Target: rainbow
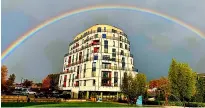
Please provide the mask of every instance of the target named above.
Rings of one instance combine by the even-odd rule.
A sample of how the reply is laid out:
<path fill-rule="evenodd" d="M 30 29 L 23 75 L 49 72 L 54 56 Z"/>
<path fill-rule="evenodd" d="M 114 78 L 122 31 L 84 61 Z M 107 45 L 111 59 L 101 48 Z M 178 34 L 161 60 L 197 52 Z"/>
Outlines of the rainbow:
<path fill-rule="evenodd" d="M 126 5 L 99 5 L 95 6 L 91 6 L 83 8 L 78 9 L 64 13 L 45 21 L 34 28 L 27 32 L 21 36 L 15 41 L 2 53 L 1 58 L 3 60 L 15 50 L 20 45 L 32 36 L 37 32 L 41 30 L 47 26 L 67 17 L 77 14 L 85 12 L 93 11 L 98 10 L 111 9 L 115 9 L 128 10 L 142 12 L 158 16 L 165 19 L 177 24 L 178 24 L 187 29 L 190 30 L 199 36 L 205 39 L 205 35 L 199 30 L 196 28 L 181 21 L 180 20 L 162 13 L 157 12 L 153 10 L 143 8 L 139 8 L 134 6 Z"/>

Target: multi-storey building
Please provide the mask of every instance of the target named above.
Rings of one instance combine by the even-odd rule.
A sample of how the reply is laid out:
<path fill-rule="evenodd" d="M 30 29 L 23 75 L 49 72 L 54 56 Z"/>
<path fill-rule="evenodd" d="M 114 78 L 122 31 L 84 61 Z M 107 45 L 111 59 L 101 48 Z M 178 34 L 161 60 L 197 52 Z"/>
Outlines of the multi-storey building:
<path fill-rule="evenodd" d="M 130 43 L 127 36 L 121 29 L 108 25 L 101 25 L 98 24 L 91 27 L 83 32 L 79 34 L 75 37 L 73 42 L 69 44 L 69 50 L 68 54 L 65 54 L 64 59 L 63 73 L 60 74 L 59 81 L 59 88 L 62 90 L 71 92 L 73 98 L 78 98 L 83 96 L 81 95 L 87 96 L 88 99 L 90 94 L 93 92 L 97 93 L 99 95 L 117 95 L 118 92 L 120 92 L 120 86 L 122 83 L 122 79 L 125 71 L 134 75 L 138 73 L 134 69 L 134 64 L 133 57 L 130 51 Z"/>

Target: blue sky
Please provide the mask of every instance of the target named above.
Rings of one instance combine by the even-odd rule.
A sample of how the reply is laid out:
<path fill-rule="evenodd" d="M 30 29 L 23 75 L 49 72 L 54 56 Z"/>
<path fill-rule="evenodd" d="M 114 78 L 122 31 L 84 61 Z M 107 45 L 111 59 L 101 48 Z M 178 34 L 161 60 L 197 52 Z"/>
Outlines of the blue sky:
<path fill-rule="evenodd" d="M 22 44 L 1 63 L 8 66 L 9 74 L 15 73 L 17 77 L 17 81 L 20 81 L 21 77 L 28 78 L 37 81 L 41 81 L 47 74 L 60 72 L 62 71 L 63 57 L 67 51 L 69 42 L 71 42 L 74 36 L 89 27 L 95 24 L 100 24 L 102 23 L 116 26 L 124 30 L 131 42 L 131 49 L 134 56 L 135 67 L 147 75 L 148 79 L 158 78 L 158 77 L 167 75 L 169 66 L 172 58 L 174 57 L 179 61 L 188 62 L 195 72 L 196 71 L 200 73 L 205 72 L 205 39 L 203 39 L 191 31 L 184 28 L 179 25 L 156 16 L 140 12 L 121 10 L 99 10 L 82 13 L 66 18 L 43 29 L 34 35 Z M 204 0 L 198 0 L 197 2 L 193 0 L 171 0 L 167 1 L 163 0 L 111 0 L 77 0 L 73 1 L 63 0 L 58 1 L 54 0 L 29 0 L 2 0 L 2 52 L 14 41 L 20 36 L 29 30 L 46 20 L 65 12 L 85 7 L 106 4 L 124 4 L 154 10 L 177 18 L 197 28 L 205 34 L 205 13 Z"/>

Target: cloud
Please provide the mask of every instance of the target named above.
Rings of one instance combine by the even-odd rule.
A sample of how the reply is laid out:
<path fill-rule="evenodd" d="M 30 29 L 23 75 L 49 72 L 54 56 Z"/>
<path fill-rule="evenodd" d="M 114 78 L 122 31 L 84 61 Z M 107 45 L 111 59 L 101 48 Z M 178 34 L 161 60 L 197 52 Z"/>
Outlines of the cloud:
<path fill-rule="evenodd" d="M 46 74 L 54 72 L 62 71 L 63 60 L 63 56 L 67 51 L 68 44 L 75 35 L 83 31 L 87 28 L 98 23 L 103 23 L 113 25 L 123 29 L 130 39 L 132 46 L 131 46 L 137 63 L 135 66 L 141 70 L 149 76 L 149 78 L 156 78 L 162 75 L 166 75 L 171 58 L 175 56 L 180 60 L 192 63 L 193 59 L 198 60 L 203 54 L 199 55 L 205 46 L 204 41 L 199 39 L 193 32 L 184 28 L 178 24 L 175 24 L 160 17 L 140 12 L 120 10 L 95 10 L 97 11 L 87 12 L 68 17 L 41 30 L 29 39 L 12 53 L 5 62 L 13 73 L 14 71 L 19 75 L 18 78 L 23 75 L 29 78 L 32 76 L 40 79 L 43 78 Z M 154 10 L 177 18 L 194 27 L 200 28 L 201 31 L 205 32 L 205 23 L 204 25 L 205 13 L 202 11 L 205 10 L 204 4 L 204 0 L 193 1 L 181 0 L 172 0 L 168 1 L 160 0 L 137 0 L 133 1 L 129 0 L 126 1 L 122 0 L 96 0 L 72 1 L 64 0 L 58 1 L 52 0 L 48 2 L 47 0 L 40 0 L 24 1 L 20 3 L 14 3 L 13 0 L 3 0 L 2 4 L 3 6 L 2 12 L 6 13 L 16 11 L 21 12 L 29 18 L 32 25 L 27 28 L 31 28 L 50 18 L 69 11 L 90 6 L 108 4 L 125 4 Z M 15 26 L 9 25 L 15 28 L 4 34 L 4 45 L 5 49 L 10 42 L 9 38 L 13 37 L 8 33 L 10 32 L 17 37 L 21 35 L 13 32 L 13 30 L 17 30 L 24 32 L 28 30 L 20 26 Z M 197 69 L 202 70 L 204 65 L 203 59 L 196 65 Z M 2 26 L 7 26 L 11 20 L 5 20 Z M 21 19 L 18 16 L 14 19 Z M 187 50 L 190 48 L 194 49 L 196 50 Z M 19 67 L 15 66 L 17 63 Z M 18 23 L 24 23 L 23 21 Z M 20 74 L 22 73 L 28 73 L 26 74 Z"/>
<path fill-rule="evenodd" d="M 205 54 L 204 56 L 200 58 L 200 59 L 197 63 L 195 67 L 196 68 L 196 72 L 201 73 L 205 73 Z"/>

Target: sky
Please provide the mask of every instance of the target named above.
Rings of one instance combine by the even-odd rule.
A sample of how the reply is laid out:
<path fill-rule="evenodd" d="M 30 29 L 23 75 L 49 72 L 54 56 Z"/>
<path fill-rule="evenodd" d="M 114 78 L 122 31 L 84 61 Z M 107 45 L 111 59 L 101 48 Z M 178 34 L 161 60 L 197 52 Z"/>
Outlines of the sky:
<path fill-rule="evenodd" d="M 62 72 L 63 66 L 63 60 L 64 54 L 68 52 L 68 44 L 72 41 L 74 36 L 95 24 L 107 24 L 115 26 L 122 29 L 127 34 L 131 44 L 131 51 L 134 57 L 135 68 L 139 69 L 140 72 L 146 74 L 148 80 L 155 79 L 163 76 L 167 76 L 170 63 L 172 58 L 176 58 L 180 62 L 188 62 L 193 70 L 199 73 L 205 73 L 205 37 L 204 39 L 194 33 L 190 30 L 186 29 L 178 24 L 169 21 L 157 16 L 141 12 L 124 10 L 107 9 L 105 10 L 99 10 L 81 13 L 66 18 L 50 25 L 35 34 L 23 43 L 5 59 L 2 61 L 2 65 L 7 65 L 10 74 L 14 73 L 16 76 L 16 81 L 19 82 L 21 78 L 33 80 L 35 82 L 41 82 L 43 78 L 47 76 L 48 74 Z M 66 0 L 41 0 L 2 0 L 2 23 L 1 52 L 8 48 L 8 46 L 18 38 L 29 30 L 42 23 L 42 22 L 66 12 L 80 8 L 98 5 L 120 5 L 120 4 L 133 6 L 141 8 L 145 8 L 169 15 L 178 19 L 198 29 L 205 34 L 205 21 L 204 23 L 205 15 L 205 0 L 180 0 L 126 0 L 72 0 L 74 1 Z"/>

